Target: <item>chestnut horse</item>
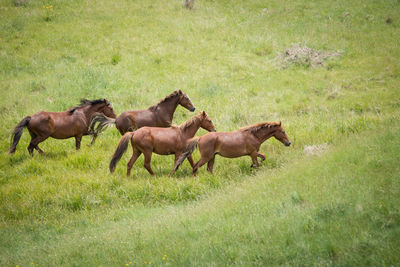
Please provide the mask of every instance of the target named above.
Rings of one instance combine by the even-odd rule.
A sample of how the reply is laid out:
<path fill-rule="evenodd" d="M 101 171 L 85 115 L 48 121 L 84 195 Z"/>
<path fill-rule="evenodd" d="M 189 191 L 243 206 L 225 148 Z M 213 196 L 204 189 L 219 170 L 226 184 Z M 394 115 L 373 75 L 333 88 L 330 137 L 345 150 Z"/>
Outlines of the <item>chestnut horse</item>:
<path fill-rule="evenodd" d="M 115 119 L 107 117 L 101 114 L 97 115 L 93 120 L 90 127 L 93 137 L 92 144 L 93 144 L 98 134 L 106 127 L 115 124 L 117 128 L 122 135 L 129 131 L 133 131 L 144 126 L 161 127 L 170 127 L 171 125 L 174 113 L 178 105 L 181 105 L 192 112 L 196 109 L 187 95 L 181 90 L 179 90 L 172 93 L 163 99 L 159 101 L 159 103 L 144 110 L 136 110 L 124 112 Z M 95 128 L 96 123 L 99 123 L 96 129 Z"/>
<path fill-rule="evenodd" d="M 200 127 L 208 131 L 215 131 L 215 127 L 207 114 L 203 111 L 186 122 L 179 126 L 174 126 L 166 128 L 154 127 L 143 127 L 133 132 L 125 133 L 121 139 L 110 163 L 110 173 L 114 172 L 116 165 L 127 149 L 129 141 L 130 139 L 133 150 L 133 154 L 127 166 L 127 176 L 130 176 L 130 172 L 133 165 L 142 152 L 144 155 L 144 166 L 152 176 L 154 174 L 150 165 L 152 153 L 153 152 L 160 155 L 166 155 L 175 154 L 175 164 L 174 169 L 170 172 L 170 176 L 175 172 L 177 168 L 176 164 L 178 159 L 184 151 L 187 146 L 187 141 L 194 136 Z M 194 166 L 193 160 L 190 154 L 188 159 L 193 169 Z"/>
<path fill-rule="evenodd" d="M 109 101 L 105 99 L 91 100 L 82 99 L 80 105 L 63 112 L 51 112 L 41 111 L 31 116 L 25 117 L 14 129 L 12 135 L 12 142 L 8 153 L 14 153 L 17 145 L 21 137 L 24 127 L 27 127 L 32 139 L 27 149 L 32 156 L 35 148 L 41 155 L 43 152 L 37 145 L 50 137 L 58 139 L 65 139 L 75 137 L 77 151 L 80 147 L 82 136 L 90 134 L 88 130 L 89 125 L 94 114 L 101 113 L 107 116 L 116 118 L 116 116 Z"/>
<path fill-rule="evenodd" d="M 222 132 L 208 133 L 200 137 L 195 137 L 188 141 L 188 145 L 185 151 L 179 159 L 176 165 L 179 166 L 187 156 L 191 154 L 198 144 L 201 157 L 200 159 L 193 168 L 193 175 L 196 175 L 198 168 L 207 163 L 207 170 L 212 174 L 215 157 L 216 154 L 229 158 L 234 158 L 249 155 L 253 162 L 252 167 L 254 166 L 258 167 L 259 165 L 257 157 L 261 157 L 261 162 L 265 160 L 265 155 L 259 152 L 260 145 L 271 137 L 274 137 L 286 146 L 290 146 L 291 143 L 281 125 L 281 122 L 264 122 L 245 127 L 233 132 Z"/>

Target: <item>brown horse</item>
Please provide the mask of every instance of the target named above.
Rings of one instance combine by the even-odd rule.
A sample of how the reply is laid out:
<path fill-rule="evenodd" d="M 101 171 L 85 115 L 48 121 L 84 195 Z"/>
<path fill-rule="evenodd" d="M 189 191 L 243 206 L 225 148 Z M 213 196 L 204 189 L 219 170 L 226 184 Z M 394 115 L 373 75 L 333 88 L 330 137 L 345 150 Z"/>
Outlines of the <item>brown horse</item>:
<path fill-rule="evenodd" d="M 208 131 L 215 131 L 215 127 L 207 114 L 203 111 L 188 121 L 179 126 L 174 126 L 166 128 L 154 127 L 143 127 L 133 132 L 125 133 L 121 139 L 115 152 L 109 166 L 111 173 L 114 172 L 116 165 L 127 149 L 129 141 L 130 139 L 133 150 L 133 154 L 128 164 L 127 171 L 127 176 L 129 176 L 133 165 L 142 152 L 145 158 L 144 161 L 144 166 L 152 176 L 154 174 L 150 165 L 152 153 L 153 152 L 160 155 L 166 155 L 175 154 L 175 164 L 174 168 L 170 173 L 171 176 L 179 166 L 176 166 L 177 161 L 187 146 L 187 141 L 194 136 L 200 127 Z M 190 154 L 188 159 L 193 169 L 194 165 Z"/>
<path fill-rule="evenodd" d="M 187 95 L 181 90 L 179 90 L 172 93 L 163 99 L 159 101 L 159 103 L 144 110 L 136 110 L 124 112 L 115 119 L 109 118 L 101 114 L 97 115 L 93 120 L 90 127 L 93 137 L 92 144 L 94 142 L 98 134 L 106 127 L 115 124 L 117 128 L 122 135 L 129 131 L 133 131 L 144 126 L 159 127 L 170 127 L 171 125 L 174 113 L 178 105 L 181 105 L 192 112 L 196 109 Z M 100 123 L 95 128 L 96 123 Z"/>
<path fill-rule="evenodd" d="M 281 122 L 277 123 L 262 122 L 254 125 L 245 127 L 233 132 L 222 132 L 208 133 L 203 136 L 193 138 L 188 141 L 188 145 L 185 151 L 178 160 L 177 165 L 178 166 L 182 163 L 187 156 L 191 154 L 198 144 L 201 157 L 200 159 L 193 168 L 193 175 L 196 175 L 198 168 L 207 163 L 207 170 L 212 174 L 215 157 L 216 154 L 229 158 L 234 158 L 249 155 L 253 162 L 252 166 L 258 167 L 259 165 L 257 157 L 261 157 L 261 162 L 265 160 L 265 155 L 259 152 L 260 145 L 272 136 L 273 136 L 286 146 L 290 146 L 291 143 L 281 125 Z"/>
<path fill-rule="evenodd" d="M 43 152 L 37 145 L 50 137 L 58 139 L 66 139 L 71 137 L 75 137 L 77 151 L 80 147 L 82 136 L 90 134 L 88 130 L 89 125 L 94 114 L 101 113 L 107 116 L 116 118 L 116 116 L 109 101 L 105 99 L 91 100 L 82 99 L 80 105 L 63 112 L 51 112 L 41 111 L 31 116 L 25 117 L 14 129 L 12 135 L 12 142 L 8 153 L 14 153 L 17 145 L 21 137 L 24 127 L 27 127 L 32 139 L 27 149 L 32 156 L 35 148 L 41 155 Z"/>

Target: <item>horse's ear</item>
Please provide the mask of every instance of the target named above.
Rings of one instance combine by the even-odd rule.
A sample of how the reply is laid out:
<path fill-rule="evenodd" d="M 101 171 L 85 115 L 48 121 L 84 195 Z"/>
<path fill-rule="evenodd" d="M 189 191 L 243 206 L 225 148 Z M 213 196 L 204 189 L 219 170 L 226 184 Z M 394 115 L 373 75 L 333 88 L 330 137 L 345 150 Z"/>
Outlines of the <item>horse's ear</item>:
<path fill-rule="evenodd" d="M 281 121 L 279 121 L 279 126 L 281 126 Z"/>
<path fill-rule="evenodd" d="M 180 89 L 179 88 L 178 92 L 181 96 L 183 93 L 184 92 Z"/>
<path fill-rule="evenodd" d="M 204 118 L 207 114 L 206 115 L 205 111 L 202 111 L 201 113 Z"/>
<path fill-rule="evenodd" d="M 110 105 L 110 102 L 105 98 L 104 97 L 104 102 L 107 106 Z"/>

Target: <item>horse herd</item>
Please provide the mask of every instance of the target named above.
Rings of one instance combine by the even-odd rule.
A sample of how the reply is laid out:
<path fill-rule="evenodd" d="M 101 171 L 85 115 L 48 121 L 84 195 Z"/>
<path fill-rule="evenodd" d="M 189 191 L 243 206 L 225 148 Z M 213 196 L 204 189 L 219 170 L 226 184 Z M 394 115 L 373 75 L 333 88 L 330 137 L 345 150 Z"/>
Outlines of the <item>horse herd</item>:
<path fill-rule="evenodd" d="M 115 170 L 116 165 L 126 151 L 130 140 L 133 152 L 127 168 L 127 176 L 129 176 L 133 165 L 140 155 L 144 154 L 144 166 L 150 174 L 154 175 L 150 163 L 153 152 L 160 155 L 175 155 L 174 167 L 170 173 L 171 176 L 187 158 L 193 169 L 193 175 L 196 175 L 198 168 L 207 163 L 207 170 L 212 173 L 216 154 L 230 158 L 240 157 L 246 155 L 250 156 L 255 167 L 259 166 L 258 158 L 265 161 L 265 155 L 259 152 L 260 145 L 272 136 L 288 147 L 291 143 L 280 122 L 263 122 L 248 126 L 232 132 L 217 132 L 213 123 L 204 110 L 179 126 L 171 126 L 174 112 L 179 104 L 192 112 L 196 109 L 188 96 L 181 90 L 177 90 L 147 109 L 141 110 L 126 111 L 117 117 L 108 99 L 88 100 L 81 100 L 81 104 L 63 112 L 51 112 L 41 111 L 31 116 L 24 117 L 12 132 L 11 143 L 9 153 L 14 153 L 24 128 L 28 129 L 31 139 L 27 149 L 32 156 L 35 148 L 40 154 L 44 154 L 38 145 L 49 137 L 58 139 L 75 138 L 77 151 L 80 147 L 81 140 L 84 135 L 93 135 L 91 143 L 93 145 L 98 135 L 108 126 L 114 124 L 119 131 L 123 135 L 114 153 L 109 166 L 111 173 Z M 196 164 L 193 159 L 192 153 L 197 146 L 202 157 Z M 200 137 L 194 137 L 200 127 L 210 132 Z"/>

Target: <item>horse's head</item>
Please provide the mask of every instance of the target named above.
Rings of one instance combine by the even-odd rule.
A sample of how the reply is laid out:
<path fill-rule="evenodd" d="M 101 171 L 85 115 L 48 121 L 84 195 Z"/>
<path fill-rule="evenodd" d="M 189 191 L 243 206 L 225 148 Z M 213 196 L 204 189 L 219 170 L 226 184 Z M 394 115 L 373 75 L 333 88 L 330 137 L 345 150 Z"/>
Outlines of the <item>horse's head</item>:
<path fill-rule="evenodd" d="M 117 117 L 113 109 L 113 108 L 110 103 L 107 99 L 104 99 L 104 104 L 105 104 L 103 109 L 99 111 L 102 113 L 106 116 L 108 117 L 115 118 Z"/>
<path fill-rule="evenodd" d="M 215 127 L 213 123 L 207 114 L 203 111 L 200 113 L 201 119 L 201 123 L 200 127 L 210 132 L 214 132 L 216 131 Z"/>
<path fill-rule="evenodd" d="M 274 137 L 281 142 L 286 146 L 290 146 L 291 144 L 287 135 L 286 134 L 286 133 L 281 125 L 281 122 L 278 122 L 280 123 L 275 126 L 276 128 L 273 134 Z"/>
<path fill-rule="evenodd" d="M 189 98 L 182 90 L 178 90 L 179 100 L 179 102 L 178 103 L 187 109 L 192 112 L 195 111 L 195 108 L 193 104 Z"/>

